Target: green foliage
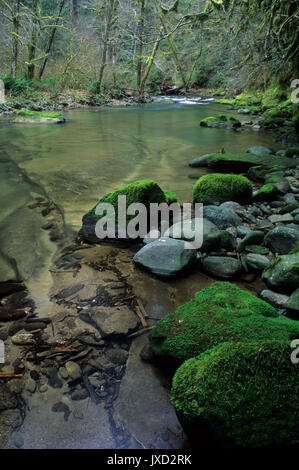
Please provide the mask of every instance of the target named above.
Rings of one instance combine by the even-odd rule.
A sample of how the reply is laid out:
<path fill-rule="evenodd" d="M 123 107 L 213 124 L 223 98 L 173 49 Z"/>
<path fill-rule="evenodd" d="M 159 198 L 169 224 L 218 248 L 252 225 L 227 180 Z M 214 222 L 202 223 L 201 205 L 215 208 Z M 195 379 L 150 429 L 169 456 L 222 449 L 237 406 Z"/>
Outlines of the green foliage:
<path fill-rule="evenodd" d="M 196 203 L 203 202 L 205 197 L 212 197 L 222 202 L 227 201 L 247 202 L 251 199 L 252 193 L 252 185 L 246 177 L 238 175 L 222 174 L 207 174 L 209 175 L 202 176 L 195 184 L 193 188 L 193 202 Z"/>
<path fill-rule="evenodd" d="M 298 438 L 299 404 L 298 397 L 299 381 L 298 366 L 290 361 L 290 341 L 270 341 L 253 342 L 248 344 L 227 342 L 211 349 L 202 354 L 187 361 L 178 369 L 173 379 L 171 399 L 176 410 L 182 418 L 193 425 L 193 429 L 200 435 L 201 427 L 205 422 L 219 437 L 219 433 L 234 445 L 256 447 L 277 445 L 289 445 Z"/>
<path fill-rule="evenodd" d="M 176 194 L 174 192 L 167 190 L 165 190 L 164 193 L 166 200 L 166 202 L 168 205 L 174 203 L 174 202 L 178 202 L 178 198 Z"/>
<path fill-rule="evenodd" d="M 181 306 L 173 313 L 169 314 L 157 323 L 150 334 L 151 347 L 155 355 L 167 358 L 177 362 L 181 362 L 225 341 L 236 341 L 246 342 L 272 340 L 287 340 L 298 337 L 299 331 L 299 323 L 295 321 L 279 316 L 274 308 L 264 301 L 228 282 L 215 282 L 210 286 L 196 293 L 194 299 Z"/>

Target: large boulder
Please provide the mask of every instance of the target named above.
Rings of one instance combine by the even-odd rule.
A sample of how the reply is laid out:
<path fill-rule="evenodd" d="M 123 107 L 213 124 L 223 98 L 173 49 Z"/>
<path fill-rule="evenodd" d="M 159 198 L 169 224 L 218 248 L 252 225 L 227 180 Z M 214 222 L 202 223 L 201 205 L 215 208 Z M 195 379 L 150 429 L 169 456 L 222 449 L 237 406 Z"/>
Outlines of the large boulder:
<path fill-rule="evenodd" d="M 252 185 L 246 177 L 238 175 L 224 174 L 209 174 L 201 177 L 195 184 L 193 188 L 193 202 L 196 203 L 204 202 L 206 198 L 213 198 L 221 202 L 230 201 L 236 201 L 245 203 L 250 201 L 252 194 Z"/>
<path fill-rule="evenodd" d="M 220 243 L 221 239 L 221 232 L 216 225 L 207 219 L 203 218 L 203 243 L 200 250 L 204 252 L 207 252 L 218 247 Z M 184 240 L 192 240 L 192 236 L 194 237 L 196 219 L 184 219 L 180 222 L 178 222 L 169 228 L 163 235 L 165 237 L 178 238 Z M 176 233 L 180 233 L 180 237 L 175 237 Z"/>
<path fill-rule="evenodd" d="M 65 119 L 61 113 L 57 112 L 45 112 L 33 111 L 24 109 L 22 110 L 15 110 L 12 118 L 12 122 L 16 123 L 29 124 L 58 124 L 65 123 Z"/>
<path fill-rule="evenodd" d="M 287 254 L 293 249 L 299 246 L 299 227 L 293 226 L 280 226 L 282 227 L 277 227 L 269 231 L 265 237 L 264 241 L 266 245 L 272 252 L 280 254 Z"/>
<path fill-rule="evenodd" d="M 174 276 L 178 274 L 182 271 L 192 266 L 197 260 L 197 253 L 195 249 L 193 249 L 192 245 L 185 241 L 164 237 L 146 245 L 140 250 L 136 254 L 133 259 L 135 264 L 159 276 L 166 276 L 164 277 Z"/>
<path fill-rule="evenodd" d="M 167 203 L 167 196 L 156 182 L 149 180 L 140 180 L 125 186 L 106 195 L 89 211 L 83 216 L 82 223 L 82 227 L 79 233 L 79 237 L 91 243 L 96 243 L 100 241 L 95 232 L 95 228 L 96 224 L 100 218 L 100 216 L 95 214 L 97 206 L 101 203 L 109 203 L 114 207 L 116 219 L 116 238 L 118 235 L 118 228 L 117 224 L 118 216 L 118 196 L 126 196 L 126 210 L 130 204 L 137 203 L 142 203 L 148 210 L 151 203 Z M 127 223 L 133 217 L 127 217 Z"/>
<path fill-rule="evenodd" d="M 185 362 L 177 371 L 173 379 L 171 399 L 184 430 L 193 443 L 207 446 L 240 447 L 289 446 L 299 440 L 299 402 L 298 397 L 299 381 L 298 366 L 290 361 L 290 343 L 286 341 L 263 341 L 246 344 L 242 342 L 235 343 L 227 342 Z"/>
<path fill-rule="evenodd" d="M 258 155 L 260 154 L 264 155 L 269 154 L 274 154 L 275 152 L 267 147 L 261 146 L 254 146 L 247 149 L 246 152 L 247 153 Z"/>
<path fill-rule="evenodd" d="M 204 206 L 203 210 L 203 214 L 204 218 L 208 219 L 220 229 L 225 229 L 229 227 L 236 227 L 241 225 L 242 221 L 240 217 L 233 211 L 229 209 L 224 208 L 212 205 L 207 205 L 209 206 Z"/>
<path fill-rule="evenodd" d="M 280 256 L 276 257 L 276 258 L 263 273 L 262 277 L 265 282 L 269 288 L 275 291 L 283 293 L 290 293 L 294 291 L 298 287 L 299 283 L 299 251 L 298 253 Z"/>
<path fill-rule="evenodd" d="M 174 313 L 169 314 L 163 319 L 158 322 L 150 334 L 151 347 L 155 356 L 172 360 L 175 364 L 180 363 L 220 343 L 227 341 L 240 341 L 244 342 L 268 340 L 288 340 L 299 337 L 299 323 L 284 317 L 279 317 L 275 309 L 266 302 L 228 282 L 216 282 L 197 293 L 193 299 L 179 307 Z"/>

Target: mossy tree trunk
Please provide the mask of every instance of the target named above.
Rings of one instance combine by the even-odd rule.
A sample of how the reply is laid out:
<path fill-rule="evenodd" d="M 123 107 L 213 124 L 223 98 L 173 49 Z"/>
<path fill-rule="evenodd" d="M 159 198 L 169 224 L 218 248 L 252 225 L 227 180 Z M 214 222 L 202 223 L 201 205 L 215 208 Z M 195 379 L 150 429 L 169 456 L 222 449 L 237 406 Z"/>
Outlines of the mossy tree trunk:
<path fill-rule="evenodd" d="M 146 0 L 140 0 L 140 15 L 138 25 L 138 37 L 137 58 L 137 86 L 138 90 L 140 89 L 142 77 L 142 73 L 143 53 L 143 42 L 144 30 L 145 12 L 145 8 Z"/>
<path fill-rule="evenodd" d="M 28 47 L 28 51 L 27 76 L 29 80 L 33 79 L 35 75 L 35 61 L 37 45 L 38 38 L 39 34 L 38 27 L 39 22 L 38 13 L 38 0 L 32 0 L 32 12 L 31 10 L 32 18 L 32 27 L 31 34 Z"/>
<path fill-rule="evenodd" d="M 162 38 L 163 28 L 162 26 L 161 28 L 157 38 L 154 44 L 154 46 L 150 57 L 149 58 L 144 74 L 141 80 L 140 86 L 138 90 L 138 99 L 140 102 L 144 102 L 144 100 L 145 86 L 150 72 L 156 56 Z"/>

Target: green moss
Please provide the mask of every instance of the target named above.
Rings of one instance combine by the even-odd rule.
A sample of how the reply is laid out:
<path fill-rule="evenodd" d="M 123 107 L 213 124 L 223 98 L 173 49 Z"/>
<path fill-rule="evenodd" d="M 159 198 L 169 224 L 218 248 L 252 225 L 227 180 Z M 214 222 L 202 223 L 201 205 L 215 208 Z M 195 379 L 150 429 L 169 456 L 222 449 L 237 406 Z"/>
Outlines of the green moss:
<path fill-rule="evenodd" d="M 252 195 L 252 186 L 248 179 L 243 176 L 226 174 L 209 174 L 200 178 L 195 184 L 193 188 L 193 203 L 199 203 L 204 201 L 204 197 L 212 197 L 222 202 L 225 201 L 231 201 L 246 202 L 250 200 Z"/>
<path fill-rule="evenodd" d="M 225 341 L 240 341 L 245 342 L 267 340 L 288 340 L 295 337 L 299 337 L 299 323 L 284 317 L 279 317 L 274 308 L 264 301 L 228 282 L 215 282 L 209 287 L 198 292 L 192 300 L 179 307 L 174 313 L 168 314 L 165 318 L 158 322 L 150 334 L 150 338 L 152 349 L 155 355 L 171 359 L 175 362 L 181 362 Z"/>
<path fill-rule="evenodd" d="M 289 445 L 299 438 L 298 422 L 299 418 L 299 403 L 298 396 L 299 382 L 298 365 L 292 363 L 290 359 L 291 350 L 289 341 L 264 341 L 249 343 L 224 343 L 204 353 L 185 362 L 177 371 L 173 379 L 171 398 L 173 404 L 183 423 L 193 426 L 193 438 L 202 434 L 202 430 L 207 430 L 207 426 L 212 432 L 233 445 L 255 447 L 278 445 Z"/>
<path fill-rule="evenodd" d="M 261 201 L 270 201 L 274 199 L 278 193 L 278 190 L 275 184 L 273 183 L 268 183 L 261 187 L 256 196 L 255 199 Z"/>
<path fill-rule="evenodd" d="M 291 158 L 295 155 L 298 155 L 299 157 L 299 147 L 295 147 L 291 148 L 288 148 L 286 151 L 285 156 L 289 158 Z"/>
<path fill-rule="evenodd" d="M 213 116 L 205 118 L 200 121 L 200 125 L 203 127 L 207 127 L 210 125 L 222 125 L 226 123 L 227 121 L 227 117 L 223 115 L 219 115 L 221 116 L 213 117 Z"/>
<path fill-rule="evenodd" d="M 293 107 L 293 114 L 292 121 L 293 121 L 296 133 L 299 133 L 299 106 L 298 104 L 294 104 Z"/>
<path fill-rule="evenodd" d="M 143 203 L 148 209 L 151 203 L 161 203 L 166 202 L 166 198 L 165 194 L 156 182 L 149 180 L 141 180 L 129 184 L 106 195 L 83 217 L 83 224 L 95 224 L 99 220 L 100 216 L 96 215 L 95 211 L 99 203 L 110 203 L 114 207 L 116 216 L 118 218 L 118 196 L 122 195 L 126 195 L 126 207 L 134 203 Z M 133 218 L 135 216 L 132 216 L 127 219 Z"/>
<path fill-rule="evenodd" d="M 214 103 L 220 104 L 233 105 L 235 100 L 234 99 L 230 99 L 220 98 L 221 99 L 216 99 L 215 98 Z"/>
<path fill-rule="evenodd" d="M 263 255 L 267 255 L 269 252 L 269 250 L 265 247 L 257 245 L 249 245 L 245 247 L 245 249 L 247 252 L 260 254 Z"/>
<path fill-rule="evenodd" d="M 242 172 L 247 171 L 254 166 L 264 166 L 268 167 L 268 174 L 271 167 L 281 167 L 284 169 L 294 166 L 292 161 L 285 157 L 275 156 L 267 154 L 265 155 L 257 155 L 246 153 L 219 153 L 215 154 L 210 154 L 206 161 L 205 167 L 214 168 L 221 170 L 238 171 Z"/>
<path fill-rule="evenodd" d="M 167 190 L 165 192 L 164 190 L 165 199 L 166 197 L 166 202 L 167 204 L 171 204 L 175 202 L 178 202 L 178 198 L 176 194 L 174 192 Z"/>
<path fill-rule="evenodd" d="M 33 117 L 37 116 L 47 118 L 59 119 L 63 119 L 63 115 L 61 113 L 57 112 L 43 112 L 33 111 L 25 109 L 21 109 L 23 110 L 14 110 L 14 113 L 16 116 Z"/>
<path fill-rule="evenodd" d="M 260 93 L 256 91 L 247 91 L 237 95 L 234 101 L 234 105 L 237 107 L 244 107 L 253 106 L 257 106 L 261 104 L 262 97 Z"/>
<path fill-rule="evenodd" d="M 290 255 L 299 254 L 299 246 L 294 248 L 288 253 Z"/>

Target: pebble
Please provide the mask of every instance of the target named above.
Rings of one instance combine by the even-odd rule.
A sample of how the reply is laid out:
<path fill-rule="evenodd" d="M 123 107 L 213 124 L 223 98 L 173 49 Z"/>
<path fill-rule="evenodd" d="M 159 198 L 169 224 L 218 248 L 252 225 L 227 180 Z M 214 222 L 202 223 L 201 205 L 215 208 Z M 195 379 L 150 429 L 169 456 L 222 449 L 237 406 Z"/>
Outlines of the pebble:
<path fill-rule="evenodd" d="M 36 382 L 31 378 L 29 378 L 26 383 L 26 387 L 25 387 L 27 391 L 33 394 L 36 390 L 37 386 Z"/>
<path fill-rule="evenodd" d="M 40 393 L 44 393 L 48 391 L 48 386 L 45 384 L 44 384 L 40 386 L 39 391 Z"/>
<path fill-rule="evenodd" d="M 17 434 L 14 439 L 14 443 L 15 447 L 17 447 L 19 449 L 23 447 L 24 445 L 24 441 L 23 437 L 19 434 Z"/>
<path fill-rule="evenodd" d="M 74 380 L 80 378 L 82 373 L 80 366 L 76 363 L 72 361 L 68 361 L 65 365 L 66 371 L 69 377 Z"/>

